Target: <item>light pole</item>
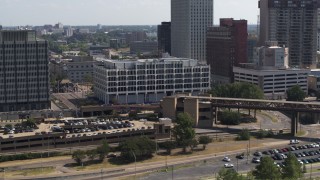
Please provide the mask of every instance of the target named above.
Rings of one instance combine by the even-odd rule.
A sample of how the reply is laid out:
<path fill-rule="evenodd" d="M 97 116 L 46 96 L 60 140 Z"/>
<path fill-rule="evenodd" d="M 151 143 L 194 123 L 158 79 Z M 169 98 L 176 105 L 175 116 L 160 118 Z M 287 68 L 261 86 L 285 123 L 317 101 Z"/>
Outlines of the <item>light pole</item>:
<path fill-rule="evenodd" d="M 132 151 L 131 151 L 134 157 L 135 161 L 135 178 L 133 179 L 136 179 L 136 156 L 134 152 Z"/>
<path fill-rule="evenodd" d="M 311 165 L 310 176 L 310 180 L 312 179 L 312 169 L 313 171 L 312 162 Z"/>
<path fill-rule="evenodd" d="M 5 168 L 3 168 L 3 180 L 5 180 Z"/>
<path fill-rule="evenodd" d="M 174 179 L 174 174 L 173 173 L 174 169 L 174 165 L 172 165 L 172 180 Z"/>

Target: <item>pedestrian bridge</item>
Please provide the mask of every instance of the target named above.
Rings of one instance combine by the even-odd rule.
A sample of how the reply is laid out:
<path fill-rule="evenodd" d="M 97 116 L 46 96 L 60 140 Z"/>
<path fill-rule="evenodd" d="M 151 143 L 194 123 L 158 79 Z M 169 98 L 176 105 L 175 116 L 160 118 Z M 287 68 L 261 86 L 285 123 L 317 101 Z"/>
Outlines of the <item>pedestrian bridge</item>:
<path fill-rule="evenodd" d="M 195 96 L 179 96 L 179 98 L 184 98 L 185 103 L 186 102 L 191 100 L 195 100 L 200 103 L 204 103 L 211 104 L 211 106 L 214 110 L 214 120 L 217 121 L 217 114 L 219 108 L 227 108 L 246 109 L 250 110 L 254 110 L 255 115 L 256 110 L 260 110 L 279 111 L 286 112 L 291 115 L 291 132 L 294 137 L 297 134 L 299 118 L 301 113 L 320 114 L 320 103 L 316 102 L 295 102 L 291 101 L 273 100 L 248 99 L 228 98 L 217 97 Z"/>

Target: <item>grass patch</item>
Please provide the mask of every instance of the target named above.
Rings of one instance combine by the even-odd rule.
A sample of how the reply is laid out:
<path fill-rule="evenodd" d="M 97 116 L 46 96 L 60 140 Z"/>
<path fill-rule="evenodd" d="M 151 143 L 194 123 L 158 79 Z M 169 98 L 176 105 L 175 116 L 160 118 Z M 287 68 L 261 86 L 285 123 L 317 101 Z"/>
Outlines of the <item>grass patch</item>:
<path fill-rule="evenodd" d="M 6 177 L 23 176 L 32 176 L 45 175 L 52 174 L 56 172 L 54 167 L 44 167 L 42 168 L 35 168 L 22 170 L 14 171 L 9 171 L 5 173 Z"/>
<path fill-rule="evenodd" d="M 24 160 L 9 161 L 0 163 L 0 168 L 14 167 L 15 166 L 25 165 L 39 163 L 44 163 L 52 161 L 60 161 L 67 160 L 71 159 L 71 156 L 57 156 L 57 157 L 41 158 L 36 159 Z"/>
<path fill-rule="evenodd" d="M 298 131 L 297 134 L 297 136 L 304 136 L 306 133 L 306 131 Z"/>
<path fill-rule="evenodd" d="M 270 118 L 273 123 L 277 123 L 278 122 L 277 118 L 271 115 L 270 114 L 263 111 L 258 112 L 257 110 L 257 114 L 260 114 L 269 118 L 269 120 Z"/>
<path fill-rule="evenodd" d="M 164 166 L 165 164 L 166 158 L 171 161 L 175 159 L 183 159 L 189 157 L 195 156 L 212 155 L 229 151 L 233 151 L 241 149 L 245 149 L 247 148 L 247 144 L 243 144 L 242 142 L 238 142 L 230 143 L 223 142 L 221 143 L 212 143 L 208 145 L 206 150 L 200 151 L 195 151 L 192 153 L 180 153 L 183 151 L 180 149 L 175 149 L 172 151 L 172 155 L 166 157 L 166 155 L 154 155 L 153 158 L 144 160 L 137 162 L 137 166 L 138 166 L 145 163 L 163 163 Z M 116 158 L 108 161 L 107 158 L 103 163 L 93 164 L 88 165 L 81 167 L 82 166 L 70 167 L 77 171 L 89 171 L 99 169 L 114 168 L 118 168 L 123 166 L 124 165 L 129 165 L 133 166 L 135 162 L 123 164 L 119 163 L 115 163 L 114 161 L 118 161 L 120 160 Z M 263 147 L 263 143 L 257 142 L 252 137 L 251 142 L 251 148 L 259 147 Z M 203 148 L 199 146 L 199 150 L 200 148 L 202 149 Z"/>

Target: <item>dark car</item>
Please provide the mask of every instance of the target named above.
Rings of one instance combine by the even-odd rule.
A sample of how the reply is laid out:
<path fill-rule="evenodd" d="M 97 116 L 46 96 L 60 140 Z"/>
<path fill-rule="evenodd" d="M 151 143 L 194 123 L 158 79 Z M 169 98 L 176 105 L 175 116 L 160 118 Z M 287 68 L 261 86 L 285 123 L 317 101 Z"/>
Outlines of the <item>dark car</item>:
<path fill-rule="evenodd" d="M 266 155 L 270 155 L 271 154 L 267 151 L 263 151 L 262 154 Z"/>
<path fill-rule="evenodd" d="M 238 159 L 244 159 L 244 154 L 240 154 L 235 157 Z"/>
<path fill-rule="evenodd" d="M 117 154 L 111 153 L 107 155 L 107 158 L 116 158 L 118 156 L 116 155 Z"/>

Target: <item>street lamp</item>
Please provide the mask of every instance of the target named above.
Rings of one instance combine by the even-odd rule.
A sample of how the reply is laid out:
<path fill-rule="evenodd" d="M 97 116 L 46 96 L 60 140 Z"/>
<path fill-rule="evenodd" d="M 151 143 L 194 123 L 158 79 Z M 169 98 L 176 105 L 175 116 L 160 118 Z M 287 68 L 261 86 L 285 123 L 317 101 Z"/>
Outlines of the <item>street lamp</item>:
<path fill-rule="evenodd" d="M 134 152 L 132 151 L 131 151 L 134 157 L 135 161 L 135 178 L 133 179 L 136 179 L 136 156 Z"/>

